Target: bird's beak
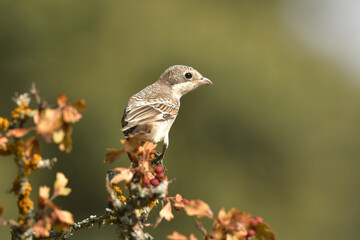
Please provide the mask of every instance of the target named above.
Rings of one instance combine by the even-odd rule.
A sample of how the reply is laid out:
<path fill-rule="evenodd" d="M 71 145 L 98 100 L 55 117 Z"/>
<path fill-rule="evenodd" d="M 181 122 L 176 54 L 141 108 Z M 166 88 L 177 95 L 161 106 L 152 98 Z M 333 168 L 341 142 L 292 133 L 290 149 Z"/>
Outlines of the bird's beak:
<path fill-rule="evenodd" d="M 196 80 L 196 84 L 200 86 L 201 85 L 211 85 L 213 84 L 212 81 L 207 78 L 203 77 L 199 80 Z"/>

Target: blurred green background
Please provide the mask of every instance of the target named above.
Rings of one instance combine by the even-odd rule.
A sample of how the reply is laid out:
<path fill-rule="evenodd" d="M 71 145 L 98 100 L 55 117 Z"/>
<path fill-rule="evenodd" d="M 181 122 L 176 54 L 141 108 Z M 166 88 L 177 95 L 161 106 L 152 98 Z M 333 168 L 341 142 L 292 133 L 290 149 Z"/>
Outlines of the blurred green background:
<path fill-rule="evenodd" d="M 36 201 L 39 185 L 52 185 L 57 171 L 64 172 L 73 191 L 69 196 L 57 199 L 57 204 L 74 213 L 76 222 L 92 214 L 102 214 L 106 205 L 107 194 L 104 187 L 106 170 L 118 166 L 127 166 L 128 161 L 125 156 L 114 164 L 108 165 L 102 163 L 106 147 L 120 147 L 121 132 L 120 121 L 125 104 L 130 96 L 155 80 L 168 67 L 175 64 L 191 65 L 212 80 L 214 85 L 200 88 L 182 98 L 182 108 L 170 134 L 170 146 L 165 161 L 169 177 L 177 179 L 169 188 L 171 196 L 179 193 L 190 199 L 200 198 L 209 203 L 215 213 L 223 206 L 227 209 L 234 207 L 262 217 L 269 223 L 279 239 L 355 239 L 360 233 L 358 223 L 360 195 L 359 191 L 360 91 L 357 76 L 349 74 L 341 64 L 302 40 L 289 23 L 286 12 L 290 2 L 253 0 L 241 1 L 109 1 L 60 0 L 48 1 L 19 1 L 1 0 L 0 5 L 0 115 L 8 117 L 14 105 L 11 98 L 16 91 L 22 93 L 29 89 L 32 82 L 36 82 L 42 97 L 50 103 L 56 103 L 56 94 L 65 92 L 71 101 L 84 97 L 88 104 L 81 121 L 73 127 L 74 150 L 69 154 L 60 153 L 55 145 L 43 145 L 44 157 L 58 156 L 59 161 L 51 171 L 44 170 L 31 174 L 33 186 L 32 198 Z M 0 157 L 0 200 L 5 209 L 4 218 L 17 218 L 16 197 L 7 193 L 17 172 L 16 166 L 11 158 Z M 174 230 L 185 234 L 198 233 L 193 220 L 180 212 L 172 222 L 162 222 L 156 230 L 148 229 L 156 239 L 163 239 Z M 91 230 L 76 233 L 73 239 L 116 239 L 113 227 Z M 9 228 L 0 227 L 0 239 L 10 239 Z"/>

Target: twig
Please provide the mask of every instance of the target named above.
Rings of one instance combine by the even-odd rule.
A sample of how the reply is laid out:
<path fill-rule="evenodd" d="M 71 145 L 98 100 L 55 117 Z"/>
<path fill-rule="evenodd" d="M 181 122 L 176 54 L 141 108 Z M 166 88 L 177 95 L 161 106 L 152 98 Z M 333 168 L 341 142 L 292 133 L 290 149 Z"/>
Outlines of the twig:
<path fill-rule="evenodd" d="M 1 218 L 0 219 L 0 225 L 5 226 L 9 226 L 18 227 L 21 225 L 16 221 L 11 219 L 7 220 L 5 220 Z"/>
<path fill-rule="evenodd" d="M 32 83 L 32 85 L 30 89 L 30 93 L 34 98 L 36 102 L 39 107 L 39 111 L 40 111 L 47 105 L 45 101 L 41 101 L 41 100 L 38 89 L 36 87 L 35 83 Z"/>

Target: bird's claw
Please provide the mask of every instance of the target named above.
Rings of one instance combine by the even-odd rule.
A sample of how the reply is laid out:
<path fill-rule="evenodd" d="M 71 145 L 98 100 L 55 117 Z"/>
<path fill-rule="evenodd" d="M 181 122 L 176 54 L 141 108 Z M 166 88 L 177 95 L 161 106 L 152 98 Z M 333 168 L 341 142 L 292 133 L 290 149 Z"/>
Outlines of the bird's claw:
<path fill-rule="evenodd" d="M 153 165 L 158 166 L 160 165 L 163 166 L 163 154 L 161 152 L 157 152 L 154 154 L 154 158 L 153 158 L 150 160 Z"/>

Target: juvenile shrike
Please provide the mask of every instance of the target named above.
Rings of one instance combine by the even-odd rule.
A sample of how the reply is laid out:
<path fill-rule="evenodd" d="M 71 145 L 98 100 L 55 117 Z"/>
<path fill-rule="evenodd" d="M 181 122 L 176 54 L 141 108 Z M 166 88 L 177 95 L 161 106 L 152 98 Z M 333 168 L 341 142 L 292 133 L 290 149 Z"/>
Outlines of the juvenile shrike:
<path fill-rule="evenodd" d="M 122 130 L 127 140 L 131 140 L 139 146 L 143 145 L 147 141 L 151 141 L 155 143 L 163 141 L 163 150 L 157 160 L 162 160 L 166 150 L 169 145 L 169 131 L 178 113 L 180 105 L 180 97 L 202 85 L 208 85 L 213 83 L 210 80 L 204 77 L 196 70 L 191 67 L 180 65 L 176 65 L 166 69 L 156 82 L 148 86 L 131 97 L 126 105 L 122 120 Z"/>

